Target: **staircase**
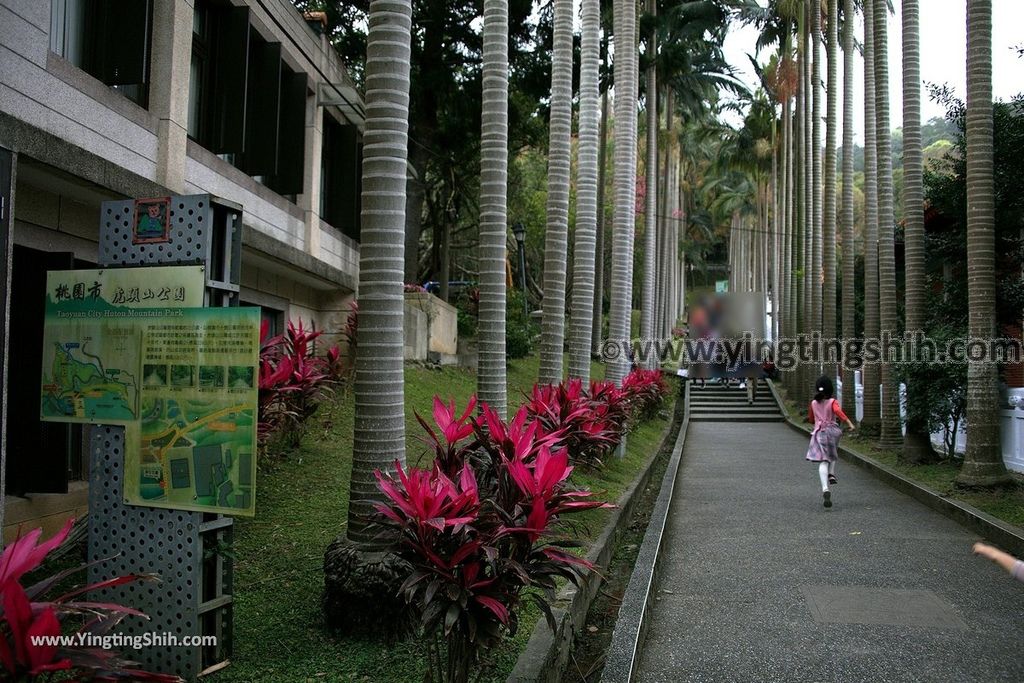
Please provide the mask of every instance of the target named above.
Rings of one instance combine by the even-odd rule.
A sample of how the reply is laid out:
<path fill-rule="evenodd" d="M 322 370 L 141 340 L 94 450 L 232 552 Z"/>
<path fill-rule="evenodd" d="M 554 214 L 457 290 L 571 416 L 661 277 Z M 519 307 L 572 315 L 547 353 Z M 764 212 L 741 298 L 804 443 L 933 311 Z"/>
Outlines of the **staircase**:
<path fill-rule="evenodd" d="M 740 389 L 735 383 L 727 388 L 724 384 L 708 381 L 703 389 L 699 387 L 700 381 L 691 381 L 689 388 L 689 414 L 691 422 L 778 422 L 784 419 L 766 381 L 761 380 L 758 385 L 757 395 L 752 405 L 748 405 L 746 389 Z"/>

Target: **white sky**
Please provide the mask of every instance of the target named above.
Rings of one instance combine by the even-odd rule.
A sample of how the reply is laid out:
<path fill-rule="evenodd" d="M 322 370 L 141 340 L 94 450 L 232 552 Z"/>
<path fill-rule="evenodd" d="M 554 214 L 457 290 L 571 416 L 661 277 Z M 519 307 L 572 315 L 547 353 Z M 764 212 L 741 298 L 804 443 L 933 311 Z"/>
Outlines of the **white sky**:
<path fill-rule="evenodd" d="M 960 99 L 966 98 L 966 0 L 921 0 L 921 69 L 923 82 L 949 84 Z M 993 75 L 994 97 L 1007 100 L 1024 89 L 1024 60 L 1011 48 L 1024 44 L 1024 0 L 993 0 Z M 893 129 L 901 127 L 902 113 L 901 0 L 892 0 L 897 14 L 890 16 L 888 33 L 891 122 Z M 754 52 L 757 34 L 757 28 L 737 26 L 729 35 L 725 44 L 725 56 L 750 86 L 756 84 L 756 78 L 746 55 Z M 858 55 L 855 64 L 854 82 L 855 86 L 854 129 L 857 142 L 863 142 L 863 62 Z M 928 98 L 927 91 L 922 92 L 922 121 L 945 114 L 943 107 Z M 856 33 L 859 42 L 863 39 L 863 19 L 859 14 Z M 837 109 L 841 127 L 842 115 L 842 97 L 840 93 Z M 840 49 L 838 76 L 842 83 L 842 53 Z M 764 51 L 758 60 L 764 63 L 770 57 L 770 52 Z M 824 65 L 825 53 L 823 45 L 820 52 Z M 827 79 L 827 72 L 822 69 L 822 80 Z"/>

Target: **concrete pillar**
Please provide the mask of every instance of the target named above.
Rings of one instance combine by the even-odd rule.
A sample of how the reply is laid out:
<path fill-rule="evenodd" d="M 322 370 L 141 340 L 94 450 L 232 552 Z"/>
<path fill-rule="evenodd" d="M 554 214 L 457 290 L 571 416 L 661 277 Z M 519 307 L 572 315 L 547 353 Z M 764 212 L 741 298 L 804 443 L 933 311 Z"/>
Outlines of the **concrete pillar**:
<path fill-rule="evenodd" d="M 8 338 L 12 256 L 13 250 L 13 219 L 16 166 L 16 153 L 0 147 L 0 530 L 4 521 L 6 474 L 7 398 Z M 0 548 L 4 544 L 0 537 Z"/>
<path fill-rule="evenodd" d="M 303 209 L 306 234 L 305 241 L 307 252 L 316 258 L 320 258 L 320 217 L 323 128 L 323 115 L 315 96 L 307 97 L 306 116 L 303 193 L 297 198 L 299 207 Z"/>
<path fill-rule="evenodd" d="M 184 193 L 189 102 L 189 92 L 194 10 L 194 0 L 155 0 L 150 75 L 149 109 L 158 119 L 158 143 L 156 173 L 154 180 L 174 193 Z"/>

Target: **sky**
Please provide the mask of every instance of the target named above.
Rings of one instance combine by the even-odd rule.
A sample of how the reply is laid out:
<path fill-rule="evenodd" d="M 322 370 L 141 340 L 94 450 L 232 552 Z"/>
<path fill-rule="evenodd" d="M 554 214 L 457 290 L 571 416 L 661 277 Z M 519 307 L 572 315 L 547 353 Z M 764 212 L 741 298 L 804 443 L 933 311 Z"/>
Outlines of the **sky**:
<path fill-rule="evenodd" d="M 966 98 L 966 0 L 921 0 L 921 66 L 922 80 L 927 83 L 948 84 L 960 99 Z M 1007 100 L 1024 89 L 1024 61 L 1012 47 L 1024 45 L 1024 0 L 993 0 L 993 88 L 995 98 Z M 891 123 L 894 130 L 902 124 L 902 34 L 899 13 L 902 0 L 892 0 L 897 13 L 889 17 L 889 66 Z M 758 82 L 746 55 L 754 52 L 758 32 L 756 28 L 736 26 L 730 33 L 725 43 L 725 55 L 744 81 L 753 86 Z M 854 128 L 856 142 L 863 143 L 863 61 L 857 56 L 853 81 L 855 85 Z M 922 92 L 922 120 L 945 114 L 942 106 L 928 98 L 927 91 Z M 863 38 L 863 18 L 858 15 L 856 35 L 860 42 Z M 837 111 L 842 128 L 842 93 L 840 89 Z M 842 82 L 842 54 L 840 50 L 838 74 Z M 765 63 L 770 55 L 766 50 L 758 59 Z M 737 124 L 739 117 L 733 117 L 729 122 Z M 825 51 L 822 45 L 821 55 L 824 65 Z M 828 78 L 823 68 L 822 79 Z"/>

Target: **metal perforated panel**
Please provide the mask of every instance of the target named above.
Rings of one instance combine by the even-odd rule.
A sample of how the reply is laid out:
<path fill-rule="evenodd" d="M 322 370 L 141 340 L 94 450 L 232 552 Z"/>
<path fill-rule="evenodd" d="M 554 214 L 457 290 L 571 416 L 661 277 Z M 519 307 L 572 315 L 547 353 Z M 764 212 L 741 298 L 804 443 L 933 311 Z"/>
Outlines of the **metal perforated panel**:
<path fill-rule="evenodd" d="M 89 559 L 113 558 L 89 569 L 89 581 L 93 582 L 134 573 L 156 573 L 163 579 L 159 582 L 139 581 L 103 591 L 90 599 L 121 604 L 138 609 L 150 616 L 150 621 L 128 616 L 117 631 L 126 635 L 139 636 L 149 633 L 182 638 L 200 633 L 199 610 L 203 559 L 200 529 L 203 514 L 185 511 L 161 510 L 123 504 L 124 428 L 117 426 L 97 426 L 92 429 L 90 444 Z M 190 680 L 202 669 L 200 647 L 147 646 L 124 653 L 151 671 L 177 673 Z"/>
<path fill-rule="evenodd" d="M 127 636 L 159 635 L 164 643 L 124 653 L 151 671 L 174 673 L 193 681 L 203 669 L 229 658 L 232 647 L 232 562 L 224 550 L 230 547 L 233 531 L 231 518 L 216 515 L 127 505 L 123 503 L 124 427 L 100 425 L 93 428 L 90 445 L 89 560 L 114 558 L 89 568 L 90 583 L 132 573 L 160 574 L 161 582 L 136 582 L 105 591 L 102 600 L 131 606 L 149 615 L 149 621 L 129 616 L 116 630 Z M 133 244 L 134 200 L 106 202 L 101 207 L 99 262 L 100 266 L 206 265 L 206 303 L 210 306 L 238 305 L 241 246 L 241 208 L 207 195 L 171 196 L 169 241 L 163 243 Z M 185 637 L 217 635 L 217 646 L 204 648 L 170 643 L 173 635 L 180 644 Z"/>
<path fill-rule="evenodd" d="M 209 195 L 172 196 L 170 216 L 169 241 L 165 243 L 145 244 L 132 244 L 132 225 L 134 218 L 135 204 L 133 200 L 105 202 L 102 207 L 99 254 L 101 265 L 170 265 L 206 264 L 210 257 L 211 238 L 213 229 L 211 203 Z"/>

